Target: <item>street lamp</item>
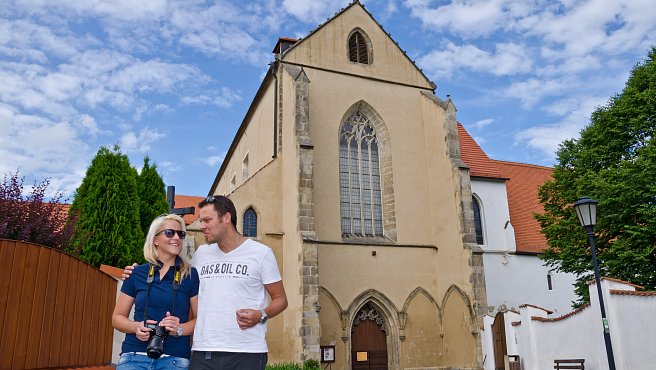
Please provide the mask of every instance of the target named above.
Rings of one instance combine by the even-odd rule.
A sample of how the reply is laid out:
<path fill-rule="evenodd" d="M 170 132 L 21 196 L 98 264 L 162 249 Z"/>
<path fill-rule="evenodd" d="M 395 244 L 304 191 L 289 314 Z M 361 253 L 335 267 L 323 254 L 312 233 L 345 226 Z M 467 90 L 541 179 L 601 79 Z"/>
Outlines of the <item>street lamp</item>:
<path fill-rule="evenodd" d="M 608 321 L 606 315 L 602 293 L 594 240 L 594 228 L 596 224 L 597 208 L 598 201 L 585 197 L 581 197 L 574 205 L 577 215 L 582 226 L 586 229 L 591 250 L 596 284 L 601 313 L 606 351 L 610 370 L 615 370 L 615 364 L 610 336 Z"/>

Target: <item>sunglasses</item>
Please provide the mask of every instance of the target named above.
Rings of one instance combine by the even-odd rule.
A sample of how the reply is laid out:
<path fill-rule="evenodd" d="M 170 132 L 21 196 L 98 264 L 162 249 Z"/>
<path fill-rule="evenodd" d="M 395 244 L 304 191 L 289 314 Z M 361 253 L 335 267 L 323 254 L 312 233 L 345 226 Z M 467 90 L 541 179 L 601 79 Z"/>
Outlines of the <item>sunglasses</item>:
<path fill-rule="evenodd" d="M 181 230 L 168 229 L 164 229 L 155 234 L 157 236 L 163 233 L 167 238 L 173 238 L 176 233 L 178 235 L 180 239 L 185 239 L 186 235 L 186 232 Z"/>
<path fill-rule="evenodd" d="M 220 206 L 227 212 L 229 213 L 229 209 L 226 205 L 221 202 L 221 198 L 213 196 L 208 196 L 205 198 L 205 202 L 209 204 L 215 202 Z"/>

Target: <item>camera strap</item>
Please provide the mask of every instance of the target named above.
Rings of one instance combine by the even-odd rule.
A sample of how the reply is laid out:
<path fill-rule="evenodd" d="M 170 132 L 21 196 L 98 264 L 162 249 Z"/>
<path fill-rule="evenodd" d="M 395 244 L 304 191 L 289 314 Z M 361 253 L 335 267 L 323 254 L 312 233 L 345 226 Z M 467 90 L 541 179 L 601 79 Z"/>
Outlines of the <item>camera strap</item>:
<path fill-rule="evenodd" d="M 146 280 L 147 286 L 147 293 L 145 305 L 144 310 L 144 320 L 147 320 L 148 316 L 147 315 L 149 296 L 151 285 L 154 280 L 155 270 L 156 265 L 151 263 L 149 268 L 149 272 Z M 175 268 L 174 277 L 172 285 L 173 291 L 173 304 L 170 312 L 174 317 L 174 312 L 177 293 L 180 285 L 180 269 L 178 264 Z"/>

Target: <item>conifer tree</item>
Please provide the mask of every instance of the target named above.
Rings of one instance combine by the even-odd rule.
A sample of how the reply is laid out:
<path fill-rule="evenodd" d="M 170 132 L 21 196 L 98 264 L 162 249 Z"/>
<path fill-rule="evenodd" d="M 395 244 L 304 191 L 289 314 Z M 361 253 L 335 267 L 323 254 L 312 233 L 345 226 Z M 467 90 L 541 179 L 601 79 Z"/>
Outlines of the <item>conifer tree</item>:
<path fill-rule="evenodd" d="M 138 187 L 140 202 L 140 208 L 141 228 L 144 235 L 146 235 L 151 223 L 155 217 L 168 212 L 169 206 L 166 197 L 165 185 L 161 177 L 157 171 L 156 164 L 150 165 L 147 155 L 144 159 L 143 167 L 138 177 Z"/>
<path fill-rule="evenodd" d="M 80 258 L 94 266 L 105 264 L 116 266 L 125 266 L 136 261 L 143 261 L 143 245 L 144 237 L 140 224 L 140 217 L 136 170 L 130 164 L 126 155 L 121 154 L 119 146 L 114 146 L 113 150 L 101 147 L 87 170 L 85 177 L 77 191 L 70 211 L 78 213 L 77 229 L 73 237 L 72 248 L 80 250 Z"/>

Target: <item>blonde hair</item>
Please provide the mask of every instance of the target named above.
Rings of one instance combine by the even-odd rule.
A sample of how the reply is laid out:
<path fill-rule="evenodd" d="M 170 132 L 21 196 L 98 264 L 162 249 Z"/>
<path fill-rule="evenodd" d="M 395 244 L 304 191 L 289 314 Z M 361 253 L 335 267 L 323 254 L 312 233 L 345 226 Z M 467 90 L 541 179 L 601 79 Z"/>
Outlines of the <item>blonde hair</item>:
<path fill-rule="evenodd" d="M 166 222 L 170 220 L 175 221 L 179 224 L 182 230 L 186 232 L 185 222 L 180 216 L 173 214 L 166 214 L 159 216 L 153 220 L 149 228 L 144 245 L 144 257 L 149 263 L 157 265 L 158 252 L 156 247 L 154 244 L 154 239 L 156 235 L 160 230 L 160 227 Z M 181 279 L 183 279 L 191 273 L 191 266 L 188 248 L 185 240 L 182 240 L 182 249 L 178 257 L 180 257 L 182 261 L 180 267 Z"/>

